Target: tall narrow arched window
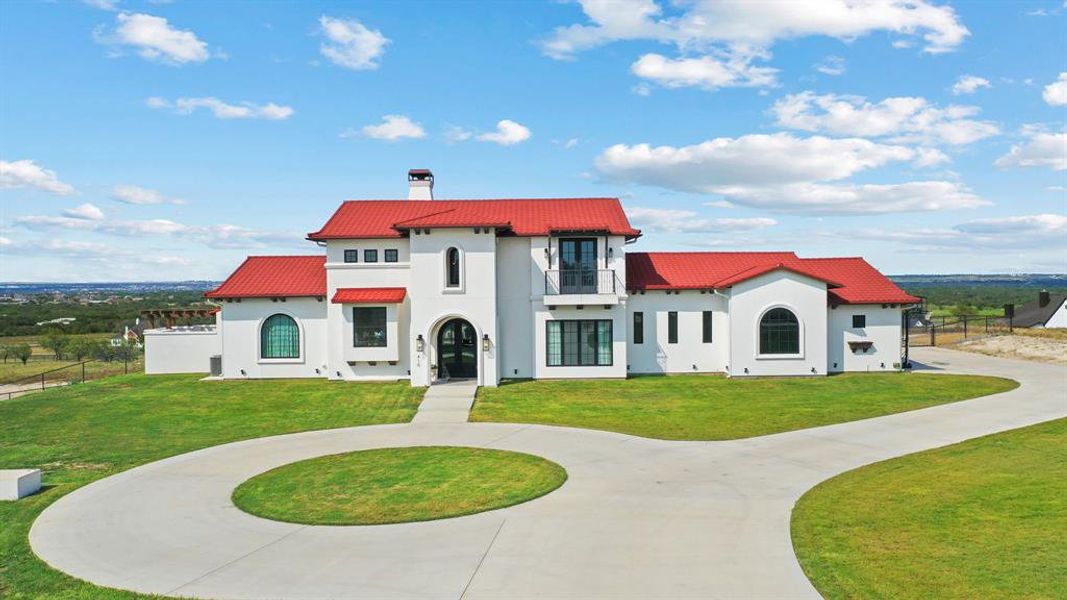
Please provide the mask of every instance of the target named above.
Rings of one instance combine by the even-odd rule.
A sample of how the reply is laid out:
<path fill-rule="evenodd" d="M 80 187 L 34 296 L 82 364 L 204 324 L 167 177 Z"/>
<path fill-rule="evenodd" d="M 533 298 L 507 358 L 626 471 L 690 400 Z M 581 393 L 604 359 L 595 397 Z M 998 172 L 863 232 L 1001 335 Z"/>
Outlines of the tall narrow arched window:
<path fill-rule="evenodd" d="M 284 314 L 276 314 L 267 318 L 263 323 L 261 329 L 260 352 L 261 358 L 268 359 L 293 358 L 300 358 L 300 338 L 299 327 L 293 318 Z"/>
<path fill-rule="evenodd" d="M 799 333 L 799 325 L 798 320 L 794 313 L 787 309 L 778 307 L 770 310 L 764 314 L 759 324 L 759 354 L 800 354 Z"/>
<path fill-rule="evenodd" d="M 446 287 L 460 287 L 460 253 L 457 248 L 453 247 L 447 250 L 446 255 Z"/>

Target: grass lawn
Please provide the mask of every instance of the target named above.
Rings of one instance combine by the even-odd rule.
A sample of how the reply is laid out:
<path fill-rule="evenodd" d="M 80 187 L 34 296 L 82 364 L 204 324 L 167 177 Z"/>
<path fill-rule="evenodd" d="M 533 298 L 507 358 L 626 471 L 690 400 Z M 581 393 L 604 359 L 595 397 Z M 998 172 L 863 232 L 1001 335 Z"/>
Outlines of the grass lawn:
<path fill-rule="evenodd" d="M 522 381 L 506 383 L 497 388 L 480 388 L 470 420 L 549 424 L 613 431 L 653 438 L 677 440 L 722 440 L 749 437 L 880 416 L 1014 389 L 1019 384 L 1007 379 L 979 376 L 899 373 L 851 373 L 827 377 L 751 379 L 696 375 L 635 377 L 627 380 Z"/>
<path fill-rule="evenodd" d="M 288 522 L 323 525 L 366 525 L 422 521 L 466 515 L 514 505 L 539 497 L 560 487 L 567 478 L 565 470 L 557 464 L 539 457 L 516 452 L 460 447 L 413 447 L 378 449 L 321 457 L 282 466 L 250 479 L 235 490 L 232 500 L 243 510 L 261 517 Z"/>
<path fill-rule="evenodd" d="M 810 490 L 798 503 L 791 518 L 794 547 L 806 574 L 826 598 L 1065 598 L 1067 587 L 1067 418 L 870 465 L 841 475 Z"/>
<path fill-rule="evenodd" d="M 129 375 L 40 392 L 0 403 L 0 468 L 43 468 L 46 488 L 42 493 L 16 502 L 0 502 L 0 598 L 136 598 L 135 594 L 98 588 L 53 570 L 33 555 L 26 538 L 32 522 L 42 510 L 61 496 L 92 481 L 147 462 L 224 442 L 292 432 L 357 425 L 410 421 L 424 392 L 406 383 L 346 383 L 317 380 L 294 380 L 198 382 L 199 375 L 155 376 Z"/>

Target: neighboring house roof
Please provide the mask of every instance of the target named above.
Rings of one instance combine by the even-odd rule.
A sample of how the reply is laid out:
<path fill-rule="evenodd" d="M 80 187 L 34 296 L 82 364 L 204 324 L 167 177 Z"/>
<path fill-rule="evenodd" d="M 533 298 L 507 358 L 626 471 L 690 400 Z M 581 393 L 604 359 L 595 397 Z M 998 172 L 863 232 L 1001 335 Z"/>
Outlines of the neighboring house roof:
<path fill-rule="evenodd" d="M 1026 303 L 1015 309 L 1014 317 L 1012 319 L 1012 325 L 1020 327 L 1031 327 L 1039 325 L 1044 326 L 1060 307 L 1062 307 L 1067 300 L 1067 296 L 1061 295 L 1057 296 L 1051 295 L 1048 303 L 1044 306 L 1040 306 L 1040 301 L 1038 300 Z"/>
<path fill-rule="evenodd" d="M 204 294 L 208 298 L 277 297 L 326 296 L 326 272 L 324 266 L 326 256 L 250 256 L 217 288 Z"/>
<path fill-rule="evenodd" d="M 423 201 L 397 200 L 365 200 L 344 202 L 320 230 L 308 234 L 308 240 L 375 238 L 401 238 L 409 229 L 440 227 L 496 227 L 516 236 L 538 236 L 570 231 L 603 232 L 635 239 L 641 232 L 631 226 L 617 198 L 551 198 L 545 199 L 431 200 Z"/>
<path fill-rule="evenodd" d="M 783 269 L 828 283 L 828 295 L 832 303 L 843 304 L 895 303 L 902 304 L 918 303 L 920 299 L 906 293 L 860 257 L 804 259 L 791 252 L 665 252 L 661 253 L 627 253 L 627 288 L 634 290 L 673 290 L 725 288 L 776 270 Z"/>
<path fill-rule="evenodd" d="M 402 302 L 406 295 L 406 289 L 401 287 L 393 287 L 389 288 L 338 288 L 330 302 L 341 304 L 389 304 Z"/>

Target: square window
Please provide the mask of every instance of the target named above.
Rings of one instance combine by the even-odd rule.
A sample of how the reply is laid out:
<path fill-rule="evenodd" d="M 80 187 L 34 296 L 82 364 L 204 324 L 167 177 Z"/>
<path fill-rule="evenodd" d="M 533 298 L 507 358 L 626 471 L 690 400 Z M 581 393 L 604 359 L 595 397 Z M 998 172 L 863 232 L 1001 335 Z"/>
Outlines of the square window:
<path fill-rule="evenodd" d="M 354 347 L 387 347 L 386 318 L 386 307 L 354 307 L 353 312 L 354 334 Z"/>
<path fill-rule="evenodd" d="M 865 315 L 852 315 L 852 328 L 866 328 L 866 319 Z"/>
<path fill-rule="evenodd" d="M 384 252 L 384 262 L 390 263 L 394 263 L 398 262 L 398 249 L 385 249 Z"/>
<path fill-rule="evenodd" d="M 364 252 L 364 263 L 374 263 L 378 262 L 378 251 L 375 249 L 365 249 Z"/>
<path fill-rule="evenodd" d="M 352 249 L 345 249 L 344 252 L 344 263 L 358 263 L 358 250 Z"/>

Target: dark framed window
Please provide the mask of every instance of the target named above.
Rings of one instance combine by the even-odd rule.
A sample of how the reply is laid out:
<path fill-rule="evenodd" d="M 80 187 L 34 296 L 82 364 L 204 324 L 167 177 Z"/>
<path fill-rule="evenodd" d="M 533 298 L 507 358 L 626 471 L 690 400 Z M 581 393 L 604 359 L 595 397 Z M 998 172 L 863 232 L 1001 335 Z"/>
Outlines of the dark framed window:
<path fill-rule="evenodd" d="M 451 247 L 446 252 L 446 287 L 460 287 L 460 253 L 457 248 Z"/>
<path fill-rule="evenodd" d="M 345 249 L 344 252 L 344 263 L 357 263 L 358 259 L 359 251 L 354 249 Z"/>
<path fill-rule="evenodd" d="M 790 310 L 783 308 L 774 308 L 767 312 L 762 318 L 759 324 L 759 354 L 799 354 L 799 323 L 795 315 Z"/>
<path fill-rule="evenodd" d="M 294 359 L 300 357 L 300 338 L 299 327 L 293 318 L 284 314 L 275 314 L 265 320 L 261 328 L 260 357 L 266 359 Z"/>
<path fill-rule="evenodd" d="M 387 347 L 386 312 L 386 307 L 353 307 L 354 336 L 354 347 Z"/>
<path fill-rule="evenodd" d="M 365 249 L 364 252 L 364 262 L 369 263 L 374 263 L 378 262 L 378 253 L 377 249 Z"/>
<path fill-rule="evenodd" d="M 866 328 L 866 315 L 852 315 L 852 328 Z"/>
<path fill-rule="evenodd" d="M 678 343 L 678 313 L 674 311 L 670 311 L 668 314 L 668 343 L 673 344 Z"/>
<path fill-rule="evenodd" d="M 398 249 L 385 249 L 384 252 L 384 262 L 389 263 L 394 263 L 398 262 Z"/>
<path fill-rule="evenodd" d="M 702 340 L 705 344 L 713 342 L 713 315 L 712 311 L 702 311 Z"/>
<path fill-rule="evenodd" d="M 644 340 L 644 319 L 643 312 L 635 312 L 633 315 L 633 342 L 636 344 L 643 344 Z"/>
<path fill-rule="evenodd" d="M 559 242 L 560 263 L 559 278 L 560 293 L 566 294 L 579 293 L 598 293 L 598 272 L 597 265 L 598 245 L 597 238 L 562 238 Z"/>
<path fill-rule="evenodd" d="M 613 365 L 612 320 L 554 320 L 546 322 L 546 362 L 548 366 L 609 366 Z"/>

